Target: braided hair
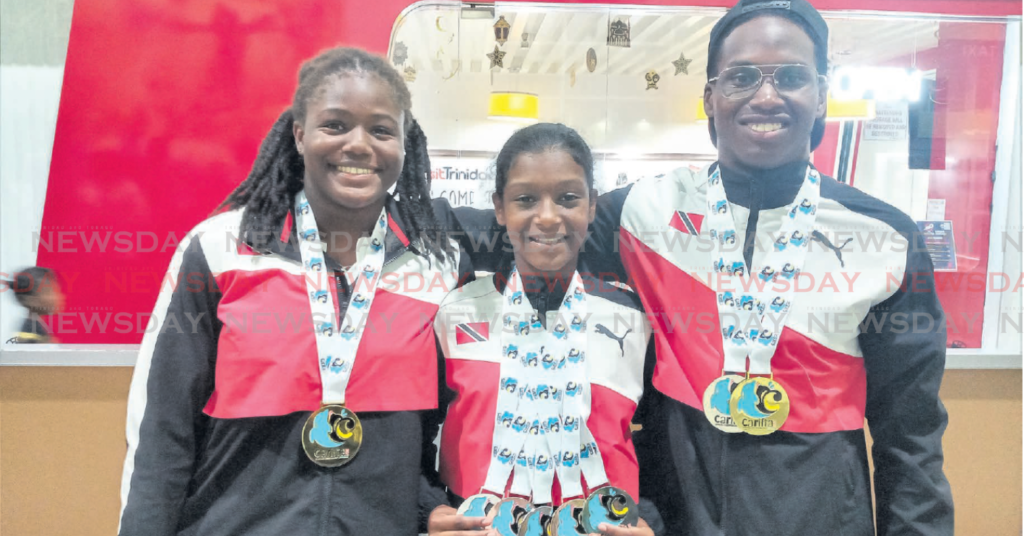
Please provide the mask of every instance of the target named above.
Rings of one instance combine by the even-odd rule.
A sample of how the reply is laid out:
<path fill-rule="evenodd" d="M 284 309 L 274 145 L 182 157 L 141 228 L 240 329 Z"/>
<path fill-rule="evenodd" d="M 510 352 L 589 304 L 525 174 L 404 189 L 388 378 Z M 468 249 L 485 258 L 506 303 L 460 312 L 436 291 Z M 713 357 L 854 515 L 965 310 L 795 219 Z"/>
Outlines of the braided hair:
<path fill-rule="evenodd" d="M 404 112 L 405 162 L 397 183 L 398 213 L 409 226 L 408 237 L 412 243 L 421 242 L 433 257 L 443 260 L 445 253 L 452 254 L 445 239 L 431 239 L 432 233 L 440 229 L 430 202 L 430 166 L 425 135 L 411 114 L 411 95 L 401 75 L 381 57 L 360 49 L 340 47 L 326 50 L 303 64 L 299 72 L 299 79 L 291 107 L 282 113 L 264 139 L 249 175 L 222 203 L 218 209 L 243 208 L 240 238 L 257 250 L 266 250 L 275 238 L 275 231 L 291 209 L 296 195 L 303 189 L 304 162 L 296 147 L 292 123 L 305 120 L 308 103 L 317 96 L 324 85 L 338 76 L 347 73 L 368 73 L 376 75 L 390 87 L 395 102 Z"/>

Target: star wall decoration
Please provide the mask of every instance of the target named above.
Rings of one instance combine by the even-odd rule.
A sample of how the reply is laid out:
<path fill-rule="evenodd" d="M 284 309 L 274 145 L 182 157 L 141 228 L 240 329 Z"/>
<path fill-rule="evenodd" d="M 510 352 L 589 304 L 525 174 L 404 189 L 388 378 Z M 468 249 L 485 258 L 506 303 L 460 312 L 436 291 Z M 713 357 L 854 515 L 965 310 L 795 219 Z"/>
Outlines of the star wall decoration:
<path fill-rule="evenodd" d="M 679 75 L 680 73 L 688 75 L 688 67 L 692 60 L 690 59 L 686 59 L 684 53 L 681 53 L 679 59 L 672 62 L 675 68 L 674 76 Z"/>
<path fill-rule="evenodd" d="M 490 68 L 492 69 L 496 67 L 503 68 L 503 59 L 507 52 L 502 52 L 496 44 L 492 53 L 485 54 L 490 61 Z"/>

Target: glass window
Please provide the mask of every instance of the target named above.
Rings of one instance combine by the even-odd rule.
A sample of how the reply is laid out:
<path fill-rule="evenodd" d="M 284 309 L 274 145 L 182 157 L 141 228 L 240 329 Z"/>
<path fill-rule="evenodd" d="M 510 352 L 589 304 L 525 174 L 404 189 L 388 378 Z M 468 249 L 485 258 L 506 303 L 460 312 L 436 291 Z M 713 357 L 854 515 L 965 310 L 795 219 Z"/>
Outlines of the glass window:
<path fill-rule="evenodd" d="M 596 178 L 602 192 L 650 175 L 664 174 L 679 166 L 702 166 L 716 158 L 699 105 L 705 83 L 709 32 L 724 10 L 693 8 L 516 4 L 479 7 L 423 3 L 405 14 L 394 27 L 389 55 L 411 84 L 416 115 L 430 137 L 434 169 L 433 191 L 456 205 L 490 206 L 489 162 L 508 136 L 527 121 L 562 122 L 580 131 L 597 155 Z M 983 339 L 983 324 L 993 322 L 1016 339 L 1020 329 L 1019 277 L 1004 275 L 1003 249 L 1011 257 L 1020 257 L 1019 203 L 1000 208 L 998 222 L 992 219 L 1004 67 L 1020 63 L 1004 56 L 1008 31 L 1019 32 L 1019 22 L 995 19 L 842 12 L 826 14 L 831 36 L 829 59 L 832 88 L 825 139 L 812 157 L 817 169 L 905 211 L 926 235 L 949 328 L 949 345 L 956 348 L 996 348 L 999 328 Z M 525 107 L 498 106 L 496 118 L 493 99 L 514 99 L 502 94 L 527 94 Z M 990 241 L 1002 248 L 990 269 Z M 1017 224 L 1007 226 L 1007 209 Z"/>

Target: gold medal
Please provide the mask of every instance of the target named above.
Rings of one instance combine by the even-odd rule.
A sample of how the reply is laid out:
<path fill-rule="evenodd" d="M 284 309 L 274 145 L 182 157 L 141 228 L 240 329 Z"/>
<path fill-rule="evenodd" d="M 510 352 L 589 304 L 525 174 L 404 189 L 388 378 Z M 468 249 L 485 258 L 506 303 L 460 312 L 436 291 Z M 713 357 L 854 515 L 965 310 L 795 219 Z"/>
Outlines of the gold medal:
<path fill-rule="evenodd" d="M 708 421 L 716 428 L 727 433 L 738 433 L 742 431 L 736 424 L 731 415 L 730 403 L 731 397 L 738 384 L 746 379 L 743 375 L 735 374 L 725 374 L 712 382 L 707 388 L 703 397 L 703 408 Z"/>
<path fill-rule="evenodd" d="M 781 428 L 788 416 L 790 409 L 790 401 L 786 391 L 779 382 L 767 377 L 748 377 L 735 387 L 730 398 L 730 411 L 736 425 L 743 431 L 749 434 L 759 436 L 769 434 Z"/>
<path fill-rule="evenodd" d="M 639 510 L 636 503 L 628 493 L 621 489 L 609 485 L 595 490 L 588 498 L 581 517 L 583 526 L 588 534 L 600 532 L 598 528 L 603 522 L 613 527 L 624 526 L 637 526 L 639 519 Z"/>
<path fill-rule="evenodd" d="M 457 510 L 457 515 L 469 517 L 486 517 L 490 511 L 502 498 L 489 494 L 481 493 L 466 498 L 462 503 Z"/>
<path fill-rule="evenodd" d="M 516 497 L 510 497 L 502 500 L 494 506 L 496 512 L 492 522 L 492 528 L 497 531 L 500 536 L 518 536 L 521 527 L 529 513 L 533 510 L 532 504 L 528 501 L 524 499 Z"/>
<path fill-rule="evenodd" d="M 337 467 L 349 463 L 359 451 L 362 441 L 362 426 L 356 414 L 342 405 L 333 404 L 324 406 L 310 415 L 303 428 L 302 443 L 306 455 L 316 464 L 326 467 Z"/>
<path fill-rule="evenodd" d="M 582 523 L 582 516 L 586 503 L 585 499 L 580 498 L 571 500 L 563 503 L 560 507 L 556 509 L 548 526 L 548 536 L 585 536 L 587 532 Z"/>
<path fill-rule="evenodd" d="M 550 506 L 538 506 L 528 514 L 520 526 L 518 536 L 548 536 L 548 526 L 553 515 L 554 509 Z"/>

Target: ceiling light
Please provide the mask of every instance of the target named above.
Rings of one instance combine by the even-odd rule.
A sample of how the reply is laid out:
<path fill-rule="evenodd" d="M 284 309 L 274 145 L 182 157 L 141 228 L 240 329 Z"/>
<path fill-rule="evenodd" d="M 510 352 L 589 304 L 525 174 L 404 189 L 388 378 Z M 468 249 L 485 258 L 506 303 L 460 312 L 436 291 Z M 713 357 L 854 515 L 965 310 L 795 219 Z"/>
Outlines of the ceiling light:
<path fill-rule="evenodd" d="M 834 99 L 830 94 L 827 103 L 826 121 L 870 120 L 875 118 L 876 114 L 875 100 L 865 99 L 856 99 L 844 100 Z"/>
<path fill-rule="evenodd" d="M 508 120 L 517 122 L 532 123 L 538 120 L 539 97 L 534 94 L 518 92 L 491 92 L 488 118 L 498 120 Z"/>

